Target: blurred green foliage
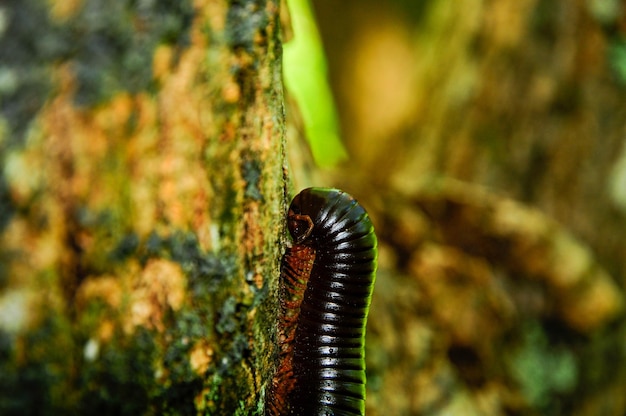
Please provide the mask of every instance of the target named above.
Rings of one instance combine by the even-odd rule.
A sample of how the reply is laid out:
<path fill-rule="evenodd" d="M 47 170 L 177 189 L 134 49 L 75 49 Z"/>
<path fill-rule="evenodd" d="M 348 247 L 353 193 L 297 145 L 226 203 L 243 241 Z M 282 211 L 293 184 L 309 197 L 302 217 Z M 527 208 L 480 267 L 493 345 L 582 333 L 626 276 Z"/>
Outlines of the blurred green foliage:
<path fill-rule="evenodd" d="M 616 75 L 618 79 L 619 83 L 626 86 L 626 38 L 621 37 L 610 44 L 609 49 L 609 60 L 612 68 Z"/>
<path fill-rule="evenodd" d="M 326 61 L 320 36 L 316 26 L 312 10 L 308 0 L 288 0 L 288 4 L 294 35 L 293 39 L 284 45 L 284 75 L 286 86 L 296 101 L 300 109 L 305 126 L 305 132 L 309 142 L 314 159 L 319 166 L 330 167 L 347 158 L 347 153 L 340 140 L 336 109 L 327 77 Z"/>
<path fill-rule="evenodd" d="M 574 354 L 570 351 L 563 347 L 551 345 L 546 334 L 541 326 L 535 322 L 529 322 L 523 330 L 523 346 L 511 358 L 510 364 L 512 368 L 512 373 L 521 387 L 527 400 L 532 406 L 553 414 L 554 406 L 559 406 L 554 400 L 560 394 L 571 393 L 577 385 L 578 379 L 578 366 Z"/>

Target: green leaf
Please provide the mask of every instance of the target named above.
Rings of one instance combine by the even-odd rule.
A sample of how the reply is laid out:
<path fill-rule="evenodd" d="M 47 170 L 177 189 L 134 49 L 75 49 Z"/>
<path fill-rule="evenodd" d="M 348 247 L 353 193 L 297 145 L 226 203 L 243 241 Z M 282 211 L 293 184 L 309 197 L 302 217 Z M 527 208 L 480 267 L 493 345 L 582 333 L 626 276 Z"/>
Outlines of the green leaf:
<path fill-rule="evenodd" d="M 328 83 L 326 62 L 320 36 L 315 23 L 312 10 L 308 0 L 287 0 L 291 16 L 294 35 L 293 40 L 284 45 L 284 74 L 286 87 L 295 99 L 301 111 L 305 127 L 305 131 L 314 159 L 319 166 L 330 167 L 347 158 L 347 153 L 339 137 L 337 115 L 332 93 Z"/>

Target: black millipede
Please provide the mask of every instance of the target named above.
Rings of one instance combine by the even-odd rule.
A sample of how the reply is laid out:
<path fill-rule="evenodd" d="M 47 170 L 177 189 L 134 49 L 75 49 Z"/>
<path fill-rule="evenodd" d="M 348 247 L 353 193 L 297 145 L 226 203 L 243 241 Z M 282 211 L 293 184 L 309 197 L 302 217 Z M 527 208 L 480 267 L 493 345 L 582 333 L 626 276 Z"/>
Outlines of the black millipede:
<path fill-rule="evenodd" d="M 363 415 L 365 411 L 365 372 L 364 347 L 365 329 L 377 267 L 377 239 L 369 216 L 354 198 L 340 190 L 325 188 L 309 188 L 300 192 L 292 201 L 288 211 L 287 226 L 294 242 L 282 258 L 279 294 L 281 311 L 278 328 L 279 342 L 279 363 L 270 387 L 266 408 L 266 415 Z"/>

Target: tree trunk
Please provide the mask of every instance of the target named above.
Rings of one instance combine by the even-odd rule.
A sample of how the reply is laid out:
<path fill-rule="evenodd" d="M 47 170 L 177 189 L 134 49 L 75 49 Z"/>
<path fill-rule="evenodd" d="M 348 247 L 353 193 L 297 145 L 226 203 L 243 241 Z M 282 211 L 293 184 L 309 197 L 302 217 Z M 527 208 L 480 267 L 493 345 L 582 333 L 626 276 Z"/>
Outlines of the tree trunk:
<path fill-rule="evenodd" d="M 2 3 L 0 37 L 1 157 L 0 196 L 0 414 L 260 414 L 264 389 L 271 375 L 272 358 L 275 348 L 276 288 L 286 202 L 283 99 L 278 1 L 268 0 L 153 2 L 108 2 L 95 0 L 51 2 L 14 0 Z"/>

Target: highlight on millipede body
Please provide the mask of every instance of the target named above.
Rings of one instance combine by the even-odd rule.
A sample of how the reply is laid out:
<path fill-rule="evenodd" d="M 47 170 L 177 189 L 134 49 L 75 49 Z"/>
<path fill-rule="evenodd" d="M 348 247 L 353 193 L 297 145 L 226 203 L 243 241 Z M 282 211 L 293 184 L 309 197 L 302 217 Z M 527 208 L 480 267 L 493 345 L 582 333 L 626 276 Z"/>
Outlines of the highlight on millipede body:
<path fill-rule="evenodd" d="M 363 207 L 347 193 L 336 189 L 324 188 L 309 188 L 302 191 L 292 200 L 288 213 L 288 228 L 293 240 L 293 246 L 288 248 L 282 260 L 280 282 L 279 361 L 269 392 L 266 408 L 266 415 L 363 415 L 365 411 L 365 372 L 364 347 L 365 329 L 377 267 L 377 241 L 371 221 Z"/>

